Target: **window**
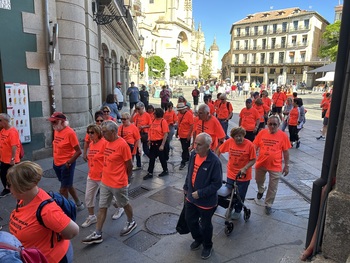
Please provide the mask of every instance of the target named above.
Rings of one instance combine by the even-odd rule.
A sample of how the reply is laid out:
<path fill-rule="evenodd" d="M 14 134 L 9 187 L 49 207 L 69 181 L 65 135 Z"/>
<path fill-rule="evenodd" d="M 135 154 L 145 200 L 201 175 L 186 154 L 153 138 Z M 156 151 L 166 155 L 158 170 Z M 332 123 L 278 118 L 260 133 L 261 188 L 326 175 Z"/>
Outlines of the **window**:
<path fill-rule="evenodd" d="M 307 35 L 302 35 L 302 44 L 306 45 L 307 43 Z"/>
<path fill-rule="evenodd" d="M 305 62 L 305 56 L 306 52 L 304 51 L 302 51 L 301 50 L 300 55 L 301 62 Z"/>
<path fill-rule="evenodd" d="M 259 74 L 264 74 L 264 68 L 259 68 Z"/>
<path fill-rule="evenodd" d="M 256 62 L 256 54 L 252 54 L 251 57 L 251 64 L 255 64 Z"/>
<path fill-rule="evenodd" d="M 309 29 L 309 19 L 305 19 L 304 22 L 304 29 Z"/>
<path fill-rule="evenodd" d="M 289 58 L 291 63 L 294 63 L 294 60 L 295 52 L 289 52 Z"/>
<path fill-rule="evenodd" d="M 263 39 L 262 42 L 262 49 L 266 49 L 266 39 Z"/>
<path fill-rule="evenodd" d="M 282 37 L 281 40 L 281 47 L 284 48 L 286 47 L 286 37 Z"/>
<path fill-rule="evenodd" d="M 279 52 L 279 56 L 278 63 L 281 63 L 279 64 L 284 63 L 284 52 Z"/>
<path fill-rule="evenodd" d="M 293 29 L 296 30 L 298 29 L 298 21 L 293 21 Z"/>
<path fill-rule="evenodd" d="M 234 70 L 235 74 L 238 74 L 239 72 L 239 68 L 236 67 Z"/>
<path fill-rule="evenodd" d="M 253 40 L 253 49 L 256 50 L 257 48 L 257 40 L 255 40 L 257 39 Z"/>
<path fill-rule="evenodd" d="M 265 64 L 265 53 L 261 53 L 260 56 L 260 64 Z"/>
<path fill-rule="evenodd" d="M 277 24 L 273 24 L 273 33 L 276 34 L 277 32 Z"/>
<path fill-rule="evenodd" d="M 258 26 L 254 26 L 254 34 L 257 35 L 258 35 Z"/>
<path fill-rule="evenodd" d="M 276 42 L 276 38 L 272 38 L 271 41 L 271 48 L 274 49 L 275 49 Z"/>
<path fill-rule="evenodd" d="M 248 50 L 248 40 L 245 40 L 244 47 L 245 50 Z"/>
<path fill-rule="evenodd" d="M 286 32 L 287 30 L 287 22 L 283 22 L 282 25 L 282 32 Z"/>
<path fill-rule="evenodd" d="M 239 64 L 239 54 L 235 54 L 235 64 Z"/>
<path fill-rule="evenodd" d="M 241 73 L 246 73 L 246 68 L 241 68 Z"/>
<path fill-rule="evenodd" d="M 256 73 L 256 68 L 251 68 L 251 73 Z"/>
<path fill-rule="evenodd" d="M 245 35 L 248 36 L 249 36 L 249 26 L 247 27 L 245 27 Z"/>
<path fill-rule="evenodd" d="M 292 36 L 292 45 L 295 46 L 296 46 L 296 44 L 297 36 Z"/>
<path fill-rule="evenodd" d="M 243 64 L 247 64 L 247 54 L 243 54 Z"/>
<path fill-rule="evenodd" d="M 269 53 L 269 64 L 273 64 L 274 62 L 274 53 Z"/>
<path fill-rule="evenodd" d="M 276 69 L 274 68 L 270 68 L 270 74 L 275 74 L 276 73 Z"/>
<path fill-rule="evenodd" d="M 151 4 L 154 4 L 154 0 L 149 0 L 150 5 Z"/>
<path fill-rule="evenodd" d="M 236 50 L 239 50 L 239 41 L 236 41 Z"/>
<path fill-rule="evenodd" d="M 263 25 L 263 34 L 266 35 L 267 33 L 267 25 Z"/>
<path fill-rule="evenodd" d="M 240 30 L 242 29 L 238 28 L 237 29 L 236 33 L 238 37 L 239 35 L 240 37 Z"/>

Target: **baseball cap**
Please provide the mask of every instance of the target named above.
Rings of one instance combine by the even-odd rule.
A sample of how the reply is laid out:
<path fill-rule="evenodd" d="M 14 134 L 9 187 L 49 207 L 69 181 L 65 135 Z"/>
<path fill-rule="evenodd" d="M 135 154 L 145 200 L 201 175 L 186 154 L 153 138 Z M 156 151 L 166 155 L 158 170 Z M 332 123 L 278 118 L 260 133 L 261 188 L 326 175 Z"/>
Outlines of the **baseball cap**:
<path fill-rule="evenodd" d="M 176 108 L 177 108 L 178 111 L 181 110 L 187 109 L 187 107 L 185 103 L 179 102 L 181 103 L 178 103 Z"/>
<path fill-rule="evenodd" d="M 55 112 L 50 116 L 51 117 L 47 119 L 50 121 L 63 120 L 67 120 L 66 116 L 61 112 Z"/>
<path fill-rule="evenodd" d="M 252 100 L 250 98 L 246 100 L 246 103 L 252 103 Z"/>
<path fill-rule="evenodd" d="M 122 85 L 122 83 L 121 82 L 117 82 L 116 85 Z"/>

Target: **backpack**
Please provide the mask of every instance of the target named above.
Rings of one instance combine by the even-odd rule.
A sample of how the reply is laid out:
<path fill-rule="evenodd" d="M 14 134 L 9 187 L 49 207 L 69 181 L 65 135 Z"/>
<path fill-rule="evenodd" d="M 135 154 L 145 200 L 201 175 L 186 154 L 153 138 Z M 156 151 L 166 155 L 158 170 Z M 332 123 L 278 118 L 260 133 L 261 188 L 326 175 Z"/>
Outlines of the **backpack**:
<path fill-rule="evenodd" d="M 4 249 L 11 250 L 19 252 L 20 256 L 22 261 L 26 263 L 48 263 L 47 259 L 46 258 L 42 253 L 41 251 L 36 248 L 26 248 L 22 247 L 20 248 L 1 242 L 0 243 L 0 249 Z"/>
<path fill-rule="evenodd" d="M 50 203 L 55 202 L 62 209 L 64 213 L 74 221 L 76 220 L 76 206 L 74 202 L 73 201 L 66 198 L 61 194 L 57 192 L 56 192 L 48 191 L 50 192 L 46 192 L 52 197 L 48 199 L 41 202 L 36 212 L 36 217 L 40 225 L 46 227 L 43 221 L 41 214 L 41 212 L 44 206 Z M 51 248 L 53 248 L 53 243 L 54 231 L 52 231 L 51 244 Z M 57 234 L 57 238 L 59 242 L 61 238 L 59 234 Z"/>

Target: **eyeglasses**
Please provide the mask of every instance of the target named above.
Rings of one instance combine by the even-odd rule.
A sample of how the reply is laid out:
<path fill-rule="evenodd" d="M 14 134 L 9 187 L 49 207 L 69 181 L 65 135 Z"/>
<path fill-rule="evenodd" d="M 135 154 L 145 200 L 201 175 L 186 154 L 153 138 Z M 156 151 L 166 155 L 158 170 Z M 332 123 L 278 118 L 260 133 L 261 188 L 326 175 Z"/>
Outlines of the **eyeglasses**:
<path fill-rule="evenodd" d="M 109 113 L 109 111 L 102 111 L 105 113 Z"/>
<path fill-rule="evenodd" d="M 268 126 L 278 126 L 278 124 L 276 123 L 268 123 Z"/>
<path fill-rule="evenodd" d="M 89 131 L 86 133 L 91 134 L 95 134 L 95 132 L 93 131 Z"/>
<path fill-rule="evenodd" d="M 97 120 L 94 122 L 101 122 L 101 123 L 105 120 Z"/>
<path fill-rule="evenodd" d="M 51 122 L 53 125 L 57 125 L 58 123 L 58 121 L 53 121 Z"/>
<path fill-rule="evenodd" d="M 127 120 L 127 118 L 121 118 L 122 122 L 123 121 Z"/>

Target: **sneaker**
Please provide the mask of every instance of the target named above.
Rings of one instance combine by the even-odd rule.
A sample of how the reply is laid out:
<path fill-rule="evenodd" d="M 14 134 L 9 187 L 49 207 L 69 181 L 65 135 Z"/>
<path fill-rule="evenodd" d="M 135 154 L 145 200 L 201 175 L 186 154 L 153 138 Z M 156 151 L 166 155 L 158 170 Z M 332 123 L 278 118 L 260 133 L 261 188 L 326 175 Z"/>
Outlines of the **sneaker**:
<path fill-rule="evenodd" d="M 0 194 L 0 198 L 6 197 L 7 196 L 11 194 L 10 190 L 8 189 L 4 189 Z"/>
<path fill-rule="evenodd" d="M 258 191 L 257 195 L 257 199 L 259 200 L 263 197 L 264 191 L 263 193 L 259 193 Z"/>
<path fill-rule="evenodd" d="M 76 205 L 77 211 L 82 211 L 85 207 L 82 201 L 79 205 Z"/>
<path fill-rule="evenodd" d="M 192 251 L 198 250 L 202 244 L 202 242 L 196 241 L 195 239 L 195 241 L 191 243 L 190 248 Z"/>
<path fill-rule="evenodd" d="M 233 212 L 231 215 L 231 219 L 234 220 L 238 220 L 240 218 L 241 214 L 241 212 Z"/>
<path fill-rule="evenodd" d="M 325 138 L 325 137 L 321 135 L 321 136 L 315 138 L 318 140 L 323 140 L 324 142 Z"/>
<path fill-rule="evenodd" d="M 179 166 L 179 170 L 183 170 L 185 168 L 185 164 L 181 163 L 180 168 Z"/>
<path fill-rule="evenodd" d="M 129 234 L 137 227 L 137 224 L 134 219 L 132 222 L 126 222 L 126 223 L 125 227 L 121 230 L 120 235 L 121 236 L 125 236 Z"/>
<path fill-rule="evenodd" d="M 98 234 L 94 231 L 93 233 L 88 236 L 84 239 L 83 238 L 82 243 L 87 244 L 98 244 L 102 242 L 103 242 L 102 235 L 103 234 Z"/>
<path fill-rule="evenodd" d="M 297 141 L 296 146 L 297 150 L 300 146 L 300 141 Z"/>
<path fill-rule="evenodd" d="M 272 208 L 268 206 L 265 206 L 265 213 L 266 215 L 270 215 L 272 212 Z"/>
<path fill-rule="evenodd" d="M 207 259 L 211 256 L 212 252 L 212 248 L 203 248 L 201 255 L 202 260 L 203 259 Z"/>
<path fill-rule="evenodd" d="M 168 171 L 163 171 L 162 173 L 157 176 L 161 177 L 166 176 L 169 174 Z"/>
<path fill-rule="evenodd" d="M 115 220 L 119 219 L 122 215 L 124 212 L 124 208 L 118 208 L 114 214 L 112 215 L 112 219 Z"/>
<path fill-rule="evenodd" d="M 148 173 L 147 175 L 143 177 L 143 180 L 145 180 L 153 178 L 153 174 L 152 173 Z"/>
<path fill-rule="evenodd" d="M 132 170 L 134 171 L 141 170 L 141 167 L 133 167 Z"/>
<path fill-rule="evenodd" d="M 97 223 L 97 219 L 96 215 L 92 215 L 94 216 L 88 216 L 84 223 L 80 226 L 84 228 L 88 227 L 93 224 Z"/>

